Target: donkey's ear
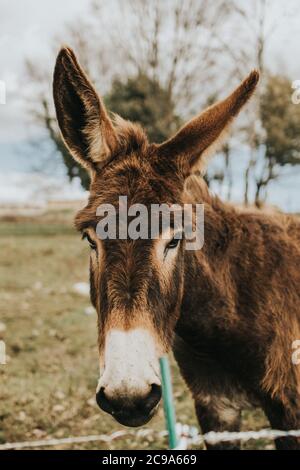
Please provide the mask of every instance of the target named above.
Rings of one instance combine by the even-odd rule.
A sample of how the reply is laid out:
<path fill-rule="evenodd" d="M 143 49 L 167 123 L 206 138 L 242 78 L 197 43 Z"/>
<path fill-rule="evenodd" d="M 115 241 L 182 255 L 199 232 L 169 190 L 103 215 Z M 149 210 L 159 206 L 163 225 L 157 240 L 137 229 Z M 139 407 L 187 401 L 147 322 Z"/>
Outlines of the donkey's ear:
<path fill-rule="evenodd" d="M 254 91 L 259 79 L 259 72 L 253 71 L 230 96 L 207 109 L 197 117 L 193 119 L 180 129 L 176 135 L 167 141 L 158 146 L 158 150 L 159 156 L 167 158 L 177 158 L 180 166 L 185 175 L 197 170 L 203 171 L 207 155 L 211 153 L 220 142 L 228 127 L 231 122 L 251 96 Z"/>
<path fill-rule="evenodd" d="M 92 172 L 108 161 L 116 145 L 117 141 L 115 131 L 101 100 L 85 74 L 78 63 L 74 53 L 70 48 L 63 48 L 58 55 L 54 71 L 53 92 L 57 117 L 60 129 L 64 140 L 71 153 L 78 162 Z"/>

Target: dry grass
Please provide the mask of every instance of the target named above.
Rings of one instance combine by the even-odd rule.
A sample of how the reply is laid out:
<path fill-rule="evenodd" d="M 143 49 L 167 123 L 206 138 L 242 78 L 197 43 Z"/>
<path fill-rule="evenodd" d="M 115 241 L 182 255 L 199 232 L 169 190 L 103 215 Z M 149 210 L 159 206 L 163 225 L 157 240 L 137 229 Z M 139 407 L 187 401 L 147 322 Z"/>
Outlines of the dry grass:
<path fill-rule="evenodd" d="M 51 212 L 34 219 L 24 219 L 12 218 L 0 221 L 0 321 L 6 325 L 6 330 L 0 334 L 5 341 L 9 358 L 7 365 L 0 367 L 0 442 L 32 440 L 54 437 L 78 436 L 88 434 L 110 433 L 123 427 L 97 408 L 94 397 L 98 373 L 96 337 L 96 315 L 85 315 L 85 308 L 89 306 L 89 299 L 74 293 L 73 288 L 74 282 L 88 282 L 88 247 L 72 229 L 72 211 Z M 177 419 L 184 423 L 196 424 L 191 397 L 178 373 L 177 368 L 173 364 L 173 377 L 175 392 Z M 72 448 L 113 449 L 158 449 L 167 447 L 166 441 L 159 439 L 135 439 L 128 437 L 113 442 L 110 447 L 99 443 L 72 446 Z M 267 424 L 261 412 L 247 410 L 244 414 L 243 429 L 258 429 Z M 161 408 L 159 413 L 147 426 L 157 430 L 164 429 L 163 413 Z M 247 448 L 266 448 L 269 442 L 250 442 Z"/>

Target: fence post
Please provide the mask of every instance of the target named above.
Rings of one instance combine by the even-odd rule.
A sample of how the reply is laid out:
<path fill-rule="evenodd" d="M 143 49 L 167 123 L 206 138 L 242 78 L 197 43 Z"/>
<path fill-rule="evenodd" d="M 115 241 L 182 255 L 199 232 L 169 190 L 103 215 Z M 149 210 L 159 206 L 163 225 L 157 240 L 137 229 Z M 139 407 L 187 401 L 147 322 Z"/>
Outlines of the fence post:
<path fill-rule="evenodd" d="M 171 377 L 169 364 L 167 356 L 164 356 L 159 359 L 162 381 L 162 389 L 163 401 L 165 416 L 166 424 L 168 432 L 169 440 L 169 446 L 171 450 L 177 447 L 178 441 L 176 430 L 176 419 L 174 405 L 173 401 L 172 388 Z"/>

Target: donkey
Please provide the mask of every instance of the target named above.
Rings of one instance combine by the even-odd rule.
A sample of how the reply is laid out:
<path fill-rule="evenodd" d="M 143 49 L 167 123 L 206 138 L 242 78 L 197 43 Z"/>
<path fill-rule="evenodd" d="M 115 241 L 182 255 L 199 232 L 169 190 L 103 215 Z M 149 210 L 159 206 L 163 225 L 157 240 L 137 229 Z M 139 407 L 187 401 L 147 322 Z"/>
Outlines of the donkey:
<path fill-rule="evenodd" d="M 172 138 L 161 144 L 149 143 L 142 128 L 115 115 L 110 118 L 103 103 L 85 74 L 71 49 L 63 48 L 58 55 L 54 73 L 54 98 L 58 122 L 65 144 L 75 159 L 89 172 L 91 180 L 88 205 L 76 215 L 75 225 L 90 245 L 90 300 L 97 310 L 98 324 L 100 376 L 96 394 L 97 404 L 123 425 L 140 426 L 149 421 L 157 409 L 161 396 L 161 387 L 158 358 L 172 349 L 183 376 L 193 396 L 196 411 L 202 431 L 239 431 L 242 407 L 249 403 L 261 406 L 273 427 L 285 430 L 300 428 L 300 369 L 292 364 L 292 344 L 300 335 L 300 224 L 296 218 L 238 209 L 211 195 L 201 175 L 204 171 L 206 158 L 227 130 L 230 123 L 254 92 L 259 78 L 258 72 L 254 71 L 225 99 L 210 107 L 179 130 Z M 119 195 L 127 196 L 129 204 L 166 204 L 203 203 L 205 210 L 205 243 L 201 250 L 185 250 L 187 240 L 174 237 L 174 231 L 166 241 L 161 233 L 157 239 L 98 239 L 96 232 L 98 220 L 97 207 L 107 202 L 117 208 Z M 277 449 L 300 449 L 300 442 L 295 436 L 276 440 Z M 207 445 L 208 449 L 238 449 L 240 442 Z"/>

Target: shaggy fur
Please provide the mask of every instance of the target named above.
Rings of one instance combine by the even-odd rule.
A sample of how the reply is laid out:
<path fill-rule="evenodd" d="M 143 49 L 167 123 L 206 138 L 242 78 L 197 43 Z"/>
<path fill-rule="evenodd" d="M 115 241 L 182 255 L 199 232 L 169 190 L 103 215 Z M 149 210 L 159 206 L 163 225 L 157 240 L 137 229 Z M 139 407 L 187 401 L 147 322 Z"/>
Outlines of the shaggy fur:
<path fill-rule="evenodd" d="M 91 172 L 92 180 L 88 205 L 76 216 L 76 227 L 92 239 L 97 220 L 96 209 L 102 202 L 117 205 L 119 195 L 128 195 L 128 205 L 136 203 L 205 203 L 205 244 L 201 251 L 186 251 L 182 242 L 171 274 L 165 273 L 153 259 L 153 240 L 93 240 L 91 260 L 91 299 L 98 312 L 100 353 L 103 346 L 108 325 L 121 325 L 125 329 L 141 323 L 152 327 L 163 350 L 173 349 L 182 373 L 194 397 L 197 414 L 202 430 L 239 430 L 241 407 L 249 402 L 261 405 L 273 428 L 285 429 L 300 428 L 300 369 L 291 362 L 293 340 L 300 339 L 300 225 L 297 218 L 240 210 L 211 196 L 202 177 L 191 175 L 195 170 L 203 169 L 205 155 L 220 138 L 234 117 L 252 94 L 258 80 L 258 74 L 254 72 L 225 100 L 213 106 L 185 126 L 171 139 L 161 145 L 149 144 L 142 129 L 117 117 L 111 122 L 100 100 L 82 72 L 72 52 L 64 48 L 58 56 L 54 79 L 54 96 L 58 119 L 64 139 L 76 158 Z M 277 439 L 277 448 L 300 449 L 300 441 L 294 438 Z M 238 448 L 239 443 L 207 446 L 213 448 Z"/>

